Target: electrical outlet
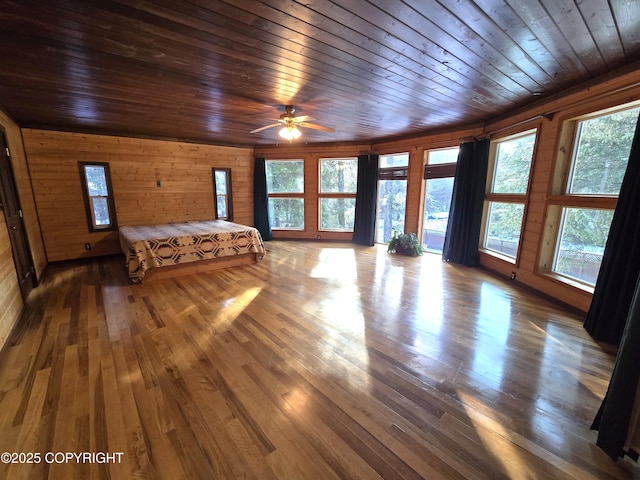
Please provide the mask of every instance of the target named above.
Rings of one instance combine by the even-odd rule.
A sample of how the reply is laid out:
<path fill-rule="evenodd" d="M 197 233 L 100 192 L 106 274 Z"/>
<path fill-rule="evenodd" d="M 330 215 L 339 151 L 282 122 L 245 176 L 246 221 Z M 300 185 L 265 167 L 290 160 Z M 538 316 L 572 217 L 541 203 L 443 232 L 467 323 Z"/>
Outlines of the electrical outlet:
<path fill-rule="evenodd" d="M 511 272 L 511 277 L 510 275 L 511 280 L 515 280 L 516 278 L 516 272 Z"/>
<path fill-rule="evenodd" d="M 91 248 L 92 248 L 90 243 L 86 243 L 84 244 L 85 250 L 91 250 Z"/>
<path fill-rule="evenodd" d="M 161 181 L 162 180 L 157 180 L 156 185 L 157 187 L 161 187 L 162 186 Z"/>
<path fill-rule="evenodd" d="M 321 235 L 317 235 L 317 239 L 320 240 L 321 239 Z"/>

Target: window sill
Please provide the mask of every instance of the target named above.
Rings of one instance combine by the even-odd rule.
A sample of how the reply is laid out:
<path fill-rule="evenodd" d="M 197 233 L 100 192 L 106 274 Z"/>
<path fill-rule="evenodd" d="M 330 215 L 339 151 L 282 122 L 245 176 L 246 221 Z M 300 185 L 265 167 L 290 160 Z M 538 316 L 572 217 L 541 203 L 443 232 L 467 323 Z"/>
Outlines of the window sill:
<path fill-rule="evenodd" d="M 554 281 L 554 282 L 569 286 L 590 294 L 593 294 L 594 290 L 594 286 L 589 285 L 574 279 L 552 272 L 537 272 L 542 276 L 549 279 Z"/>
<path fill-rule="evenodd" d="M 490 256 L 511 264 L 516 266 L 516 259 L 512 257 L 508 256 L 496 251 L 487 249 L 479 249 L 480 253 Z"/>

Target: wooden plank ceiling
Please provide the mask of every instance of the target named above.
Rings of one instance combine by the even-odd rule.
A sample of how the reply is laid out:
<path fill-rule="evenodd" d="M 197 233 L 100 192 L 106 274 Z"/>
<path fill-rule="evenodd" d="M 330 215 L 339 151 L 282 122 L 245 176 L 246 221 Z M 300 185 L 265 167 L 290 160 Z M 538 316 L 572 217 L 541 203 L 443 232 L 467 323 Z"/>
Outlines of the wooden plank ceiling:
<path fill-rule="evenodd" d="M 179 139 L 230 145 L 269 145 L 277 142 L 277 127 L 253 134 L 249 131 L 274 122 L 289 103 L 297 107 L 296 114 L 313 116 L 315 122 L 335 129 L 334 133 L 305 129 L 299 143 L 363 142 L 417 135 L 448 127 L 480 123 L 623 67 L 633 67 L 640 58 L 640 2 L 636 0 L 344 0 L 184 1 L 166 0 L 62 1 L 1 0 L 0 5 L 0 104 L 21 126 Z"/>

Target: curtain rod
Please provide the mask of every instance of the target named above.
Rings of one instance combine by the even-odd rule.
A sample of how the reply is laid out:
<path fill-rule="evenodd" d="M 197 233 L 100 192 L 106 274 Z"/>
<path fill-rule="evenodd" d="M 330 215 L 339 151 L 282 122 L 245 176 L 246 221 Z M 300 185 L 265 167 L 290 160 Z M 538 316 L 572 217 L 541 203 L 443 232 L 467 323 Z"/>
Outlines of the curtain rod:
<path fill-rule="evenodd" d="M 494 135 L 497 133 L 528 123 L 541 119 L 552 120 L 555 113 L 551 112 L 547 113 L 538 114 L 515 123 L 498 129 L 487 132 L 487 135 Z"/>
<path fill-rule="evenodd" d="M 482 134 L 484 135 L 474 136 L 462 137 L 458 140 L 463 143 L 466 142 L 483 140 L 488 138 L 491 136 L 488 134 Z"/>

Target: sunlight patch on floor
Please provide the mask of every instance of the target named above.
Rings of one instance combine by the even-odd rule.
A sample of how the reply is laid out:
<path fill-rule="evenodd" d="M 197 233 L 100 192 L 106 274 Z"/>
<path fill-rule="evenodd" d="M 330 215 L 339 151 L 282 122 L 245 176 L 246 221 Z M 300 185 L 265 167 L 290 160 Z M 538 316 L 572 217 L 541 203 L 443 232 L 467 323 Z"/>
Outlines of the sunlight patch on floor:
<path fill-rule="evenodd" d="M 219 312 L 220 320 L 224 322 L 233 322 L 252 302 L 260 293 L 263 289 L 260 287 L 250 287 L 240 294 L 225 300 L 223 304 L 223 310 Z"/>
<path fill-rule="evenodd" d="M 596 376 L 590 372 L 584 372 L 575 367 L 567 366 L 568 360 L 577 365 L 582 364 L 582 356 L 589 353 L 577 351 L 569 346 L 548 330 L 544 329 L 530 321 L 530 327 L 544 335 L 545 343 L 543 350 L 543 365 L 547 366 L 540 369 L 541 373 L 540 383 L 549 384 L 541 375 L 548 374 L 547 370 L 550 368 L 556 369 L 561 368 L 561 370 L 576 380 L 580 385 L 588 390 L 597 398 L 602 398 L 607 389 L 607 385 L 601 381 L 595 380 Z M 565 389 L 564 394 L 566 395 L 570 386 L 564 382 Z M 548 327 L 553 330 L 552 326 Z"/>
<path fill-rule="evenodd" d="M 470 424 L 474 429 L 472 433 L 466 435 L 478 443 L 485 451 L 485 457 L 489 456 L 501 465 L 506 477 L 513 480 L 526 480 L 537 478 L 538 472 L 531 469 L 532 461 L 523 458 L 524 449 L 515 443 L 517 434 L 503 427 L 499 420 L 480 412 L 477 408 L 480 399 L 459 390 L 457 393 L 463 404 Z M 486 412 L 490 412 L 491 408 L 482 408 Z M 557 461 L 562 462 L 558 457 Z"/>
<path fill-rule="evenodd" d="M 320 250 L 317 266 L 312 269 L 310 276 L 313 278 L 337 279 L 344 280 L 351 280 L 357 278 L 357 268 L 355 254 L 354 250 L 350 248 L 324 248 Z"/>
<path fill-rule="evenodd" d="M 476 373 L 492 380 L 497 384 L 501 384 L 504 374 L 505 363 L 508 359 L 505 354 L 508 347 L 509 332 L 511 327 L 511 300 L 498 289 L 488 284 L 482 283 L 480 291 L 480 301 L 478 318 L 475 322 L 476 330 L 473 336 L 475 340 L 473 350 L 474 351 L 472 369 Z"/>

